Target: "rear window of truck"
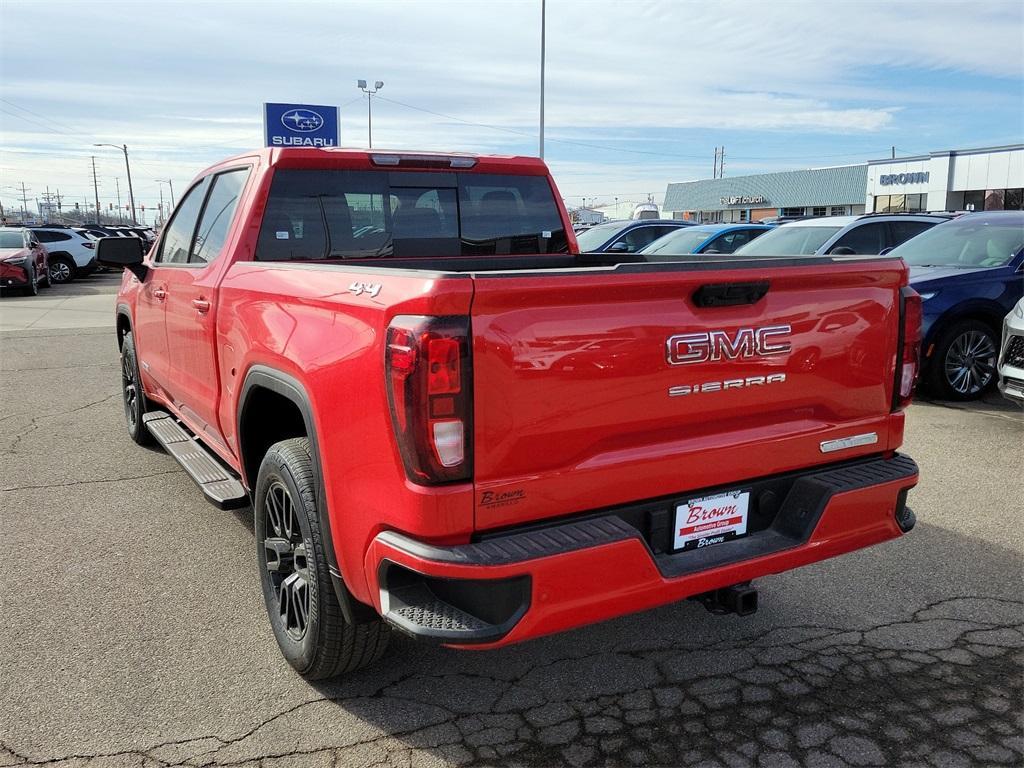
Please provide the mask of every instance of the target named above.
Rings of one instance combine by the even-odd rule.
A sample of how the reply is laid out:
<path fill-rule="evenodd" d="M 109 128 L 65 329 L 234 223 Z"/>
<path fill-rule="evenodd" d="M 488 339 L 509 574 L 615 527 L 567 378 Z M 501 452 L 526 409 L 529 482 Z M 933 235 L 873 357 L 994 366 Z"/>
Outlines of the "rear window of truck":
<path fill-rule="evenodd" d="M 551 187 L 546 177 L 437 172 L 319 170 L 280 170 L 274 173 L 255 256 L 258 261 L 284 261 L 334 259 L 399 258 L 563 253 L 568 251 L 567 239 Z"/>

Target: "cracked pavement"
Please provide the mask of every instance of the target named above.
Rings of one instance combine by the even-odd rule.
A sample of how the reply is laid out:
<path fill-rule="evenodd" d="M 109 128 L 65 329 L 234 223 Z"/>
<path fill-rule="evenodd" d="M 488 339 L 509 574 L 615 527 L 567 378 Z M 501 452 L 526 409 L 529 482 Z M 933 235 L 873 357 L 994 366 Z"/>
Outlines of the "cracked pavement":
<path fill-rule="evenodd" d="M 728 766 L 1021 765 L 1024 761 L 1024 607 L 1020 593 L 1024 564 L 1024 528 L 1019 524 L 1024 487 L 1024 418 L 996 397 L 968 406 L 921 402 L 909 411 L 906 451 L 921 464 L 922 483 L 909 497 L 920 524 L 901 540 L 759 581 L 761 608 L 754 617 L 714 617 L 690 601 L 495 652 L 452 651 L 397 637 L 381 663 L 334 683 L 312 685 L 295 676 L 280 656 L 267 626 L 255 568 L 251 512 L 218 512 L 163 452 L 137 448 L 123 432 L 115 343 L 107 328 L 0 332 L 0 496 L 5 544 L 0 572 L 0 766 L 337 766 Z M 111 296 L 116 280 L 102 275 L 92 284 Z"/>

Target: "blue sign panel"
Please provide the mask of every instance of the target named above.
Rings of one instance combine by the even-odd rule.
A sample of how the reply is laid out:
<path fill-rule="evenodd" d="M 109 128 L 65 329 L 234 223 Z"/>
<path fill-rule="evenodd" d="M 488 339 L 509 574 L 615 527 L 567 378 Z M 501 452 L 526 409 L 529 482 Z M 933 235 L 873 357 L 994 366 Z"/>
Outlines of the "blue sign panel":
<path fill-rule="evenodd" d="M 340 142 L 340 124 L 338 107 L 331 106 L 271 103 L 264 103 L 264 119 L 265 145 L 272 147 L 331 147 L 338 146 Z"/>

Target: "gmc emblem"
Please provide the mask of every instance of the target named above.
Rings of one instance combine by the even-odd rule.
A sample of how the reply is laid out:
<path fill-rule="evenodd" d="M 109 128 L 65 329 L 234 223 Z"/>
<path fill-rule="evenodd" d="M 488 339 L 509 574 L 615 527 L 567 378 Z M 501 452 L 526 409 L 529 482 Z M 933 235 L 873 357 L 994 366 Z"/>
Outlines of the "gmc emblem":
<path fill-rule="evenodd" d="M 713 361 L 746 359 L 784 354 L 791 350 L 791 342 L 778 339 L 791 333 L 791 326 L 787 324 L 753 329 L 749 328 L 739 329 L 733 337 L 723 330 L 672 335 L 667 340 L 667 360 L 670 365 L 685 365 Z"/>

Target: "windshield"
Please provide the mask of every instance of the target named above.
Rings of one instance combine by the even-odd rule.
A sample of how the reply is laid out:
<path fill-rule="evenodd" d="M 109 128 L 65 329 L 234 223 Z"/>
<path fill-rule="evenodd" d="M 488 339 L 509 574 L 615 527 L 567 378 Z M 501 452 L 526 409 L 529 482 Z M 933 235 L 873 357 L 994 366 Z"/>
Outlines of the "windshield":
<path fill-rule="evenodd" d="M 670 255 L 694 253 L 697 248 L 714 234 L 705 230 L 698 230 L 690 228 L 682 228 L 658 239 L 639 252 L 646 254 L 657 254 Z"/>
<path fill-rule="evenodd" d="M 568 252 L 568 242 L 547 177 L 461 173 L 324 170 L 282 170 L 275 172 L 255 254 L 258 260 L 304 260 L 360 258 L 474 256 Z"/>
<path fill-rule="evenodd" d="M 736 255 L 751 256 L 786 256 L 811 255 L 817 252 L 825 242 L 843 228 L 839 226 L 788 226 L 784 225 L 774 230 L 767 232 L 736 251 Z"/>
<path fill-rule="evenodd" d="M 1024 217 L 1012 216 L 1008 220 L 976 219 L 969 214 L 958 219 L 938 225 L 910 240 L 892 251 L 890 255 L 902 257 L 909 266 L 940 266 L 965 268 L 976 267 L 998 267 L 1006 265 L 1024 245 Z"/>
<path fill-rule="evenodd" d="M 19 249 L 25 246 L 24 236 L 21 231 L 10 230 L 5 231 L 0 231 L 0 248 L 8 249 L 15 248 Z"/>
<path fill-rule="evenodd" d="M 581 252 L 583 253 L 595 251 L 611 238 L 630 226 L 632 222 L 616 222 L 595 226 L 577 234 L 577 241 Z"/>

